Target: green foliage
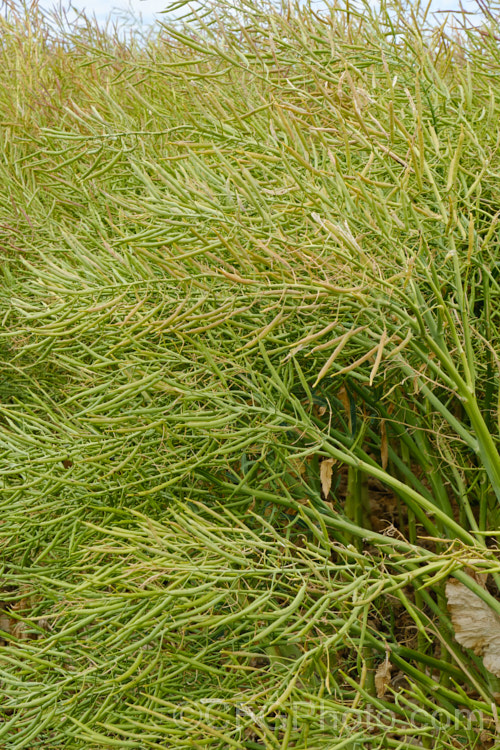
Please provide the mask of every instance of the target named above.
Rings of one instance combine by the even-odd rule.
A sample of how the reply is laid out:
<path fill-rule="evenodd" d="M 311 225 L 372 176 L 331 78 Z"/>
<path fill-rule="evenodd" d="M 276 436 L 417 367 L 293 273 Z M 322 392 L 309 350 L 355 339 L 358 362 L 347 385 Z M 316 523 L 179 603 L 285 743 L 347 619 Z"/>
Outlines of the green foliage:
<path fill-rule="evenodd" d="M 486 670 L 479 655 L 457 645 L 443 587 L 450 576 L 470 588 L 500 617 L 498 548 L 500 483 L 499 428 L 499 99 L 497 23 L 492 16 L 481 29 L 434 27 L 422 8 L 384 5 L 378 12 L 341 3 L 319 13 L 303 5 L 278 10 L 249 2 L 218 6 L 127 41 L 92 24 L 54 27 L 36 10 L 2 20 L 0 203 L 1 288 L 0 293 L 0 500 L 3 584 L 0 607 L 1 746 L 7 748 L 385 748 L 496 747 L 498 679 Z M 466 716 L 475 710 L 481 727 Z"/>

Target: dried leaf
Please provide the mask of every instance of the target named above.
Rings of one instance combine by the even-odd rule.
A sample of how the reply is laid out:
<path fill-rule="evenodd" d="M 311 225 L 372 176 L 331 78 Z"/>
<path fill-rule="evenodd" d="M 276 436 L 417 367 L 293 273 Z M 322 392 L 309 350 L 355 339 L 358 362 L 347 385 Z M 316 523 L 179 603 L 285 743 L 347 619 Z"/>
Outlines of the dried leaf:
<path fill-rule="evenodd" d="M 387 655 L 385 661 L 380 664 L 375 673 L 375 685 L 378 699 L 384 697 L 391 680 L 392 665 L 389 660 Z"/>
<path fill-rule="evenodd" d="M 472 650 L 478 655 L 483 657 L 483 662 L 486 669 L 496 676 L 500 678 L 500 619 L 482 599 L 463 584 L 451 578 L 446 585 L 446 595 L 456 639 L 461 645 Z"/>
<path fill-rule="evenodd" d="M 331 488 L 332 480 L 333 466 L 335 462 L 334 459 L 324 459 L 320 465 L 320 476 L 323 494 L 325 498 L 328 497 Z"/>

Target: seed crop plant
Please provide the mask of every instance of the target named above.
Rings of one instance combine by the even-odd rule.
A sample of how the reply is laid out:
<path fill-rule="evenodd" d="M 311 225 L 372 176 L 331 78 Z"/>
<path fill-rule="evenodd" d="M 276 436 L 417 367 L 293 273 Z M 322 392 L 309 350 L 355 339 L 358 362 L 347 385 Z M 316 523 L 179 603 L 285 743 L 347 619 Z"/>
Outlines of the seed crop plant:
<path fill-rule="evenodd" d="M 34 5 L 1 18 L 0 287 L 0 507 L 2 558 L 0 617 L 0 746 L 11 750 L 131 748 L 318 750 L 349 748 L 500 748 L 499 427 L 500 30 L 496 3 L 440 19 L 418 4 L 283 4 L 220 1 L 192 10 L 178 3 L 162 23 L 145 33 L 47 15 Z"/>

